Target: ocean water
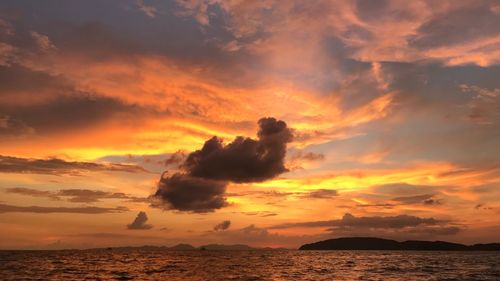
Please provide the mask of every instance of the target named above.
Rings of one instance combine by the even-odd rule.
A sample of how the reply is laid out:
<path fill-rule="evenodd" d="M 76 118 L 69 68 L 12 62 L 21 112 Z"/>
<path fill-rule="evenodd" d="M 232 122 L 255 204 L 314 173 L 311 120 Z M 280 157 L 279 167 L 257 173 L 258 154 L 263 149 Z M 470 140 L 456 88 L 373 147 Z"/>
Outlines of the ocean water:
<path fill-rule="evenodd" d="M 500 280 L 500 252 L 409 252 L 387 251 L 296 251 L 292 250 L 260 251 L 169 251 L 132 249 L 128 250 L 8 251 L 0 251 L 0 280 L 186 280 L 407 280 Z"/>

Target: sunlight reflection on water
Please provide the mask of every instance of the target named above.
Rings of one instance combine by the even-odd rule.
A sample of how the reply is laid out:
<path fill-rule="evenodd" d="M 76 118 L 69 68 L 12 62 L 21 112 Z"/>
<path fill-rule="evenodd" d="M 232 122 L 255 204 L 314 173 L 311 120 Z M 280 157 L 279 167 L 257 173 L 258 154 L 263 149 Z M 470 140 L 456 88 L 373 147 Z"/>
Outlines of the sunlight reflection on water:
<path fill-rule="evenodd" d="M 0 279 L 5 280 L 500 280 L 500 252 L 409 252 L 387 251 L 221 251 L 180 251 L 144 250 L 135 249 L 127 250 L 9 251 L 0 251 Z"/>

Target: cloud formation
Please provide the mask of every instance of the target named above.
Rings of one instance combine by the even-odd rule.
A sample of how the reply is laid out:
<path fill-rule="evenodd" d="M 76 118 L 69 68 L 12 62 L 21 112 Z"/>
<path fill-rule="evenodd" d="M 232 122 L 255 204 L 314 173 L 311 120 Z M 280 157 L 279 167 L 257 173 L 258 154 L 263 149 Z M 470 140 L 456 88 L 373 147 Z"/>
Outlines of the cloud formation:
<path fill-rule="evenodd" d="M 225 146 L 220 138 L 214 137 L 206 141 L 202 149 L 189 154 L 181 166 L 184 172 L 179 172 L 169 176 L 165 173 L 161 177 L 157 190 L 153 197 L 160 199 L 161 203 L 165 203 L 167 208 L 183 211 L 202 212 L 209 212 L 223 207 L 227 204 L 225 196 L 226 187 L 229 182 L 242 183 L 265 181 L 287 171 L 284 162 L 286 154 L 286 144 L 292 140 L 292 133 L 285 122 L 271 118 L 263 118 L 258 121 L 259 128 L 257 141 L 250 138 L 238 137 Z"/>
<path fill-rule="evenodd" d="M 136 165 L 111 163 L 107 164 L 88 162 L 67 161 L 62 159 L 55 158 L 43 159 L 22 158 L 10 156 L 4 156 L 0 155 L 0 173 L 28 173 L 39 174 L 58 175 L 63 174 L 76 175 L 84 172 L 97 171 L 120 172 L 138 173 L 139 172 L 148 172 L 143 168 Z"/>
<path fill-rule="evenodd" d="M 147 16 L 151 18 L 155 18 L 158 11 L 157 10 L 154 6 L 144 4 L 144 0 L 137 0 L 136 2 L 139 9 L 142 12 Z"/>
<path fill-rule="evenodd" d="M 31 135 L 36 131 L 24 123 L 23 121 L 15 119 L 8 115 L 3 115 L 5 116 L 0 117 L 0 138 L 24 137 L 25 136 Z"/>
<path fill-rule="evenodd" d="M 284 164 L 284 160 L 286 152 L 286 144 L 292 140 L 292 132 L 287 126 L 285 122 L 277 120 L 273 118 L 263 118 L 259 120 L 258 141 L 250 138 L 238 137 L 230 143 L 225 146 L 220 138 L 214 137 L 206 141 L 202 149 L 189 154 L 183 166 L 192 176 L 218 180 L 224 180 L 238 183 L 253 182 L 259 182 L 270 179 L 278 175 L 287 171 Z"/>
<path fill-rule="evenodd" d="M 154 204 L 151 206 L 182 211 L 188 211 L 201 213 L 214 211 L 215 209 L 219 209 L 227 205 L 226 199 L 224 195 L 225 193 L 227 182 L 195 177 L 189 175 L 178 173 L 171 176 L 162 176 L 158 184 L 158 188 L 153 197 L 161 200 L 158 204 Z"/>
<path fill-rule="evenodd" d="M 448 220 L 436 219 L 432 217 L 427 218 L 408 215 L 384 216 L 375 216 L 357 217 L 347 212 L 341 219 L 324 221 L 316 221 L 293 223 L 288 223 L 272 226 L 268 229 L 310 228 L 324 228 L 331 235 L 336 237 L 349 236 L 370 236 L 383 237 L 397 239 L 428 239 L 444 235 L 455 235 L 464 229 Z"/>
<path fill-rule="evenodd" d="M 39 74 L 29 74 L 27 79 L 34 79 L 28 83 L 34 83 L 33 88 L 38 83 L 48 83 L 47 88 L 40 89 L 41 94 L 36 100 L 19 104 L 15 102 L 15 99 L 30 98 L 23 95 L 29 86 L 22 86 L 14 85 L 20 89 L 12 90 L 7 89 L 5 94 L 0 94 L 5 96 L 3 100 L 7 100 L 0 105 L 0 114 L 10 117 L 11 127 L 17 128 L 17 132 L 24 123 L 25 130 L 30 130 L 39 135 L 47 135 L 63 131 L 73 131 L 77 129 L 88 128 L 116 118 L 141 117 L 155 113 L 154 110 L 127 103 L 119 99 L 81 92 L 71 89 L 66 89 L 63 82 L 51 82 L 53 81 L 39 82 L 38 80 L 49 79 Z M 10 75 L 25 75 L 26 71 L 11 71 Z M 11 80 L 8 84 L 15 84 Z M 32 89 L 33 92 L 39 89 Z M 12 129 L 13 133 L 17 133 Z"/>
<path fill-rule="evenodd" d="M 173 166 L 177 168 L 180 164 L 184 162 L 186 158 L 186 155 L 184 151 L 179 150 L 172 154 L 164 161 L 164 165 L 168 167 L 169 167 Z"/>
<path fill-rule="evenodd" d="M 44 190 L 40 190 L 29 188 L 17 187 L 13 187 L 15 188 L 8 188 L 4 189 L 5 192 L 10 193 L 29 196 L 36 197 L 42 197 L 49 198 L 55 200 L 60 200 L 60 198 L 55 193 L 48 191 Z"/>
<path fill-rule="evenodd" d="M 119 198 L 121 199 L 126 198 L 126 195 L 122 193 L 111 193 L 103 191 L 83 189 L 63 189 L 56 194 L 59 196 L 69 197 L 69 201 L 74 202 L 82 202 L 86 203 L 95 202 L 99 201 L 99 199 L 104 198 Z"/>
<path fill-rule="evenodd" d="M 435 195 L 429 194 L 424 194 L 422 195 L 408 196 L 404 196 L 393 198 L 393 201 L 396 201 L 405 204 L 413 204 L 422 203 L 431 202 L 432 198 Z"/>
<path fill-rule="evenodd" d="M 218 17 L 224 18 L 225 28 L 231 32 L 233 36 L 229 42 L 242 49 L 247 48 L 255 52 L 264 51 L 282 51 L 284 56 L 300 53 L 304 55 L 303 59 L 294 63 L 277 60 L 282 64 L 297 66 L 313 62 L 317 57 L 316 52 L 321 51 L 321 45 L 328 38 L 333 38 L 342 42 L 342 54 L 358 61 L 371 62 L 383 61 L 396 62 L 415 62 L 436 60 L 449 65 L 475 64 L 483 66 L 499 64 L 499 54 L 494 48 L 499 41 L 497 28 L 499 10 L 494 1 L 466 1 L 458 3 L 451 1 L 416 1 L 408 5 L 397 1 L 318 1 L 307 3 L 300 1 L 267 1 L 263 3 L 253 3 L 204 0 L 206 1 L 184 1 L 180 6 L 182 15 L 191 16 L 203 26 L 216 24 Z M 300 50 L 289 50 L 282 44 L 291 43 L 302 46 Z M 309 40 L 306 42 L 299 40 L 306 35 Z M 325 22 L 322 18 L 332 19 Z M 221 13 L 212 13 L 218 9 Z"/>
<path fill-rule="evenodd" d="M 224 221 L 214 226 L 213 230 L 216 231 L 223 231 L 229 229 L 230 225 L 231 225 L 231 221 L 227 220 Z"/>
<path fill-rule="evenodd" d="M 323 160 L 325 159 L 325 155 L 320 153 L 308 152 L 301 150 L 298 151 L 291 155 L 290 160 L 291 161 L 303 160 L 304 161 L 314 161 Z"/>
<path fill-rule="evenodd" d="M 334 197 L 338 196 L 338 194 L 337 190 L 327 189 L 319 189 L 317 190 L 313 190 L 301 195 L 302 198 L 319 199 L 330 199 Z"/>
<path fill-rule="evenodd" d="M 332 230 L 338 228 L 366 228 L 397 229 L 408 227 L 415 227 L 421 225 L 436 225 L 447 221 L 444 221 L 432 218 L 422 218 L 414 216 L 406 215 L 389 216 L 383 217 L 379 216 L 365 217 L 357 217 L 351 214 L 347 213 L 339 220 L 318 221 L 291 223 L 287 223 L 273 226 L 274 229 L 281 229 L 301 227 L 328 227 Z"/>
<path fill-rule="evenodd" d="M 127 225 L 127 228 L 131 230 L 145 230 L 150 229 L 154 226 L 153 225 L 145 223 L 149 220 L 148 219 L 147 215 L 144 211 L 140 211 L 132 223 Z"/>
<path fill-rule="evenodd" d="M 5 204 L 0 204 L 0 213 L 10 213 L 14 212 L 21 213 L 64 213 L 87 214 L 97 214 L 114 213 L 118 213 L 128 211 L 128 208 L 124 207 L 107 208 L 103 207 L 55 207 L 33 206 L 17 206 Z"/>
<path fill-rule="evenodd" d="M 307 152 L 302 150 L 298 150 L 291 154 L 287 162 L 287 166 L 292 170 L 303 169 L 302 164 L 307 163 L 319 161 L 321 161 L 325 159 L 325 155 L 321 153 Z M 304 135 L 300 133 L 296 133 L 296 135 L 298 135 L 296 139 L 304 139 Z"/>
<path fill-rule="evenodd" d="M 12 188 L 7 188 L 3 190 L 8 193 L 24 195 L 36 197 L 43 197 L 55 200 L 59 200 L 66 199 L 70 202 L 83 203 L 91 203 L 98 202 L 102 199 L 121 199 L 133 202 L 148 202 L 148 198 L 139 197 L 131 196 L 127 194 L 119 192 L 110 192 L 98 190 L 82 189 L 63 189 L 58 191 L 50 192 L 52 191 L 40 190 L 31 188 L 17 187 Z"/>

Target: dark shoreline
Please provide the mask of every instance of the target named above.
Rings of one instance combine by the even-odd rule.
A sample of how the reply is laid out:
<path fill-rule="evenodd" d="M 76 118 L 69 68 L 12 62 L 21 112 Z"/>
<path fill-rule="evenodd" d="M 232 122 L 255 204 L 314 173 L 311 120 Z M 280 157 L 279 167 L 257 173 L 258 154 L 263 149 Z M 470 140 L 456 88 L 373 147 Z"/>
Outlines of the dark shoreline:
<path fill-rule="evenodd" d="M 500 243 L 492 243 L 468 245 L 443 241 L 425 241 L 411 240 L 400 242 L 394 240 L 370 237 L 347 237 L 343 238 L 330 239 L 303 245 L 298 250 L 371 250 L 394 251 L 500 251 Z"/>

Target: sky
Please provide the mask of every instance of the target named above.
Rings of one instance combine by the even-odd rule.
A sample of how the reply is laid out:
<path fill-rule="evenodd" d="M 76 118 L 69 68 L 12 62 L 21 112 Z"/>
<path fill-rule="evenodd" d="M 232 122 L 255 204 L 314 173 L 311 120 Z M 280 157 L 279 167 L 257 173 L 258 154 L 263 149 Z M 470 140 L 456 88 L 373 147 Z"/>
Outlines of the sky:
<path fill-rule="evenodd" d="M 0 230 L 0 249 L 49 249 L 121 246 L 192 244 L 196 246 L 211 243 L 295 248 L 304 243 L 344 236 L 370 236 L 397 239 L 441 240 L 464 243 L 500 242 L 500 3 L 496 1 L 392 1 L 386 0 L 342 1 L 142 0 L 78 1 L 27 1 L 5 0 L 0 2 Z"/>

